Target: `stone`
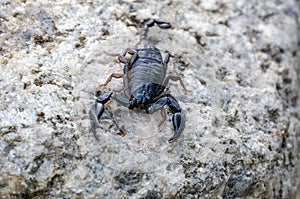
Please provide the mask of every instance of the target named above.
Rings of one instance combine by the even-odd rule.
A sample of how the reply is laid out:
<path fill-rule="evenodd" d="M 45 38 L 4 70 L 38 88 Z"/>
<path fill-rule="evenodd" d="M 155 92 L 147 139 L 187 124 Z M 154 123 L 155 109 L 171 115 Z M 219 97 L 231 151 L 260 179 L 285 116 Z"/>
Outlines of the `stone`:
<path fill-rule="evenodd" d="M 299 71 L 299 2 L 295 0 L 279 1 L 212 1 L 208 2 L 178 1 L 143 2 L 137 1 L 86 1 L 74 2 L 37 1 L 1 1 L 0 6 L 0 63 L 1 67 L 0 80 L 0 198 L 32 198 L 36 197 L 63 198 L 278 198 L 294 198 L 299 180 L 300 129 L 299 114 Z M 170 82 L 167 89 L 178 100 L 187 119 L 185 130 L 176 142 L 170 144 L 166 141 L 173 135 L 173 130 L 170 112 L 163 126 L 157 127 L 162 118 L 159 112 L 149 115 L 142 111 L 133 111 L 119 105 L 114 101 L 107 106 L 95 135 L 91 132 L 88 112 L 97 94 L 123 87 L 122 80 L 115 79 L 105 88 L 98 87 L 112 72 L 122 72 L 122 65 L 115 62 L 117 55 L 137 43 L 142 26 L 150 17 L 171 22 L 174 28 L 165 30 L 154 27 L 149 30 L 149 38 L 164 54 L 168 51 L 173 55 L 168 66 L 168 73 L 180 75 L 191 93 L 185 93 L 178 82 Z"/>

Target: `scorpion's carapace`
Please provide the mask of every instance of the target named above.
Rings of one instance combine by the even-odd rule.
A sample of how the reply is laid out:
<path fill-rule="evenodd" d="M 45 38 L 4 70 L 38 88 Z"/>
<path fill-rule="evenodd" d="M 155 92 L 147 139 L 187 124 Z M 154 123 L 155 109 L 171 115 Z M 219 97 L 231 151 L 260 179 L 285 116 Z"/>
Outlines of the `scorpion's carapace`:
<path fill-rule="evenodd" d="M 148 29 L 156 24 L 161 28 L 167 29 L 172 27 L 170 23 L 156 20 L 150 20 L 145 24 L 141 34 L 140 41 L 135 47 L 134 49 L 126 49 L 124 53 L 118 57 L 119 61 L 124 64 L 124 69 L 123 74 L 115 73 L 111 74 L 105 83 L 100 86 L 105 86 L 114 78 L 123 78 L 124 89 L 123 87 L 124 95 L 114 92 L 105 93 L 99 97 L 91 108 L 89 113 L 90 115 L 92 130 L 95 134 L 95 128 L 100 126 L 99 121 L 104 111 L 104 106 L 111 98 L 116 100 L 118 103 L 131 109 L 140 108 L 145 110 L 149 115 L 156 111 L 162 110 L 166 104 L 173 115 L 172 120 L 173 126 L 175 131 L 173 137 L 169 139 L 169 142 L 174 142 L 180 135 L 184 129 L 185 125 L 185 118 L 177 101 L 172 95 L 164 92 L 165 89 L 170 79 L 174 81 L 180 81 L 180 83 L 186 92 L 187 90 L 183 83 L 182 79 L 178 76 L 172 75 L 166 76 L 167 66 L 170 57 L 168 53 L 166 55 L 164 59 L 163 59 L 159 50 L 147 40 Z M 125 57 L 127 53 L 133 56 L 128 61 Z"/>

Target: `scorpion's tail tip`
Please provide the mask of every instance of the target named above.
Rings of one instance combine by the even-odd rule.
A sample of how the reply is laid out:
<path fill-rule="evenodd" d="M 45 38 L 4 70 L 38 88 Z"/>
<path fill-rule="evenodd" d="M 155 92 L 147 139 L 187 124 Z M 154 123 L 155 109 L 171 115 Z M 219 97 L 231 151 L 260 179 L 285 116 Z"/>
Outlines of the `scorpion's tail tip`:
<path fill-rule="evenodd" d="M 172 138 L 169 139 L 168 142 L 171 143 L 175 141 L 176 141 L 183 131 L 185 127 L 185 120 L 184 115 L 180 112 L 174 114 L 172 119 L 175 132 Z"/>
<path fill-rule="evenodd" d="M 172 28 L 172 24 L 169 22 L 164 22 L 164 23 L 157 25 L 161 28 L 164 29 L 168 29 Z"/>

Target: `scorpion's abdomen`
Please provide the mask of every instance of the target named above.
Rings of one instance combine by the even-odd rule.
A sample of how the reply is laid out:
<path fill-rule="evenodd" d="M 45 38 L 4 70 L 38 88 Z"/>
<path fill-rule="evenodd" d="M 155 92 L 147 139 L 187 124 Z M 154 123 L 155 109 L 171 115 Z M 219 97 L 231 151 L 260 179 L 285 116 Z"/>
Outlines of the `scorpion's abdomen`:
<path fill-rule="evenodd" d="M 132 64 L 130 67 L 130 69 L 128 77 L 129 87 L 131 91 L 132 94 L 143 85 L 155 85 L 159 86 L 162 84 L 166 74 L 166 66 L 163 64 L 162 57 L 158 49 L 154 48 L 152 49 L 138 49 L 137 52 L 138 55 L 136 59 Z"/>

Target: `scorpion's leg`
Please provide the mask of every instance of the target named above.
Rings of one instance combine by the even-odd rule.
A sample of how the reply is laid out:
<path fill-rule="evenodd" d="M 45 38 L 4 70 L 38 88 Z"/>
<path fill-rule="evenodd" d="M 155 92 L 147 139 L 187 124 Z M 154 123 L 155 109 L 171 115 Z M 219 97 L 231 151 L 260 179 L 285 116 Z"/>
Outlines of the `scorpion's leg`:
<path fill-rule="evenodd" d="M 118 59 L 119 59 L 120 62 L 124 64 L 123 75 L 124 76 L 123 79 L 124 89 L 123 87 L 124 91 L 124 92 L 127 98 L 129 98 L 131 95 L 128 88 L 129 88 L 129 83 L 128 78 L 129 74 L 128 74 L 130 69 L 129 66 L 128 60 L 126 59 L 125 55 L 128 50 L 127 48 L 126 51 L 125 50 L 124 55 L 119 55 Z"/>
<path fill-rule="evenodd" d="M 158 127 L 160 128 L 162 124 L 166 121 L 166 116 L 167 118 L 166 113 L 166 112 L 164 108 L 161 108 L 161 112 L 162 120 L 159 122 Z"/>
<path fill-rule="evenodd" d="M 164 87 L 166 87 L 169 82 L 170 78 L 172 81 L 179 81 L 185 92 L 192 92 L 186 88 L 183 81 L 181 77 L 176 75 L 168 75 L 164 80 L 162 85 L 164 89 Z"/>
<path fill-rule="evenodd" d="M 132 66 L 135 61 L 137 60 L 138 56 L 137 51 L 135 49 L 127 48 L 121 56 L 120 54 L 118 58 L 119 60 L 119 61 L 125 65 L 124 68 L 124 74 L 128 72 L 129 70 L 129 66 Z M 126 56 L 127 53 L 133 56 L 130 59 L 129 64 L 128 61 L 125 56 Z"/>
<path fill-rule="evenodd" d="M 129 70 L 129 65 L 130 67 L 137 58 L 137 52 L 135 50 L 131 49 L 127 48 L 123 55 L 119 55 L 118 60 L 125 65 L 124 68 L 124 74 L 119 73 L 112 73 L 108 78 L 105 83 L 99 85 L 100 87 L 107 86 L 112 79 L 113 78 L 122 78 L 125 73 L 126 75 L 127 74 Z M 128 62 L 125 56 L 127 54 L 125 53 L 133 54 L 132 58 L 130 60 L 130 64 L 128 64 Z"/>
<path fill-rule="evenodd" d="M 163 65 L 164 63 L 166 67 L 169 61 L 170 57 L 170 56 L 169 52 L 167 52 L 164 58 L 163 63 Z"/>
<path fill-rule="evenodd" d="M 128 48 L 126 49 L 125 50 L 122 54 L 124 57 L 127 53 L 132 55 L 137 51 L 135 49 Z M 121 54 L 117 53 L 112 53 L 105 51 L 104 52 L 105 54 L 109 56 L 118 56 Z"/>
<path fill-rule="evenodd" d="M 180 81 L 180 83 L 183 88 L 185 92 L 192 92 L 186 88 L 183 81 L 181 77 L 176 75 L 168 75 L 164 80 L 162 84 L 162 88 L 164 89 L 167 85 L 168 84 L 170 79 L 174 81 Z M 170 56 L 169 52 L 167 52 L 163 61 L 163 63 L 166 67 L 168 63 L 171 55 Z"/>
<path fill-rule="evenodd" d="M 113 78 L 122 78 L 123 76 L 123 74 L 119 73 L 112 73 L 107 79 L 105 83 L 99 85 L 99 87 L 107 86 L 112 79 Z"/>
<path fill-rule="evenodd" d="M 172 119 L 173 125 L 175 131 L 173 137 L 167 141 L 171 142 L 170 143 L 175 141 L 180 135 L 184 129 L 185 125 L 185 119 L 183 114 L 182 114 L 180 106 L 176 100 L 172 95 L 168 94 L 161 96 L 156 102 L 148 107 L 147 112 L 151 114 L 152 113 L 163 108 L 163 106 L 168 105 L 170 110 L 171 111 L 173 115 Z"/>

